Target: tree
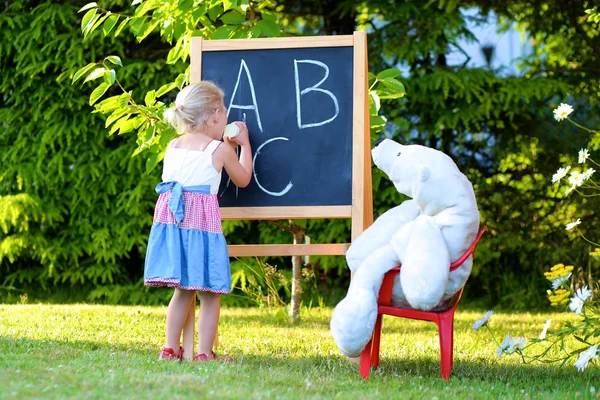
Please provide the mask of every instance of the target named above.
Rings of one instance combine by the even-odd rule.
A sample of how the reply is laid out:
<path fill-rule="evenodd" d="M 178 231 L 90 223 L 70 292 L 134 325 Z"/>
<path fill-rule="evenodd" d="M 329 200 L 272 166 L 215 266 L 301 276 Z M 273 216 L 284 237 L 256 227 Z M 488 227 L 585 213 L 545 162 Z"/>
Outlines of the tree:
<path fill-rule="evenodd" d="M 89 88 L 70 85 L 69 77 L 83 64 L 105 53 L 117 54 L 127 59 L 121 71 L 121 78 L 126 85 L 135 83 L 141 90 L 155 85 L 178 70 L 165 64 L 166 47 L 154 38 L 134 48 L 132 40 L 108 40 L 94 34 L 94 42 L 81 41 L 76 5 L 70 1 L 58 3 L 50 1 L 19 0 L 0 4 L 0 28 L 3 39 L 0 49 L 1 90 L 0 105 L 0 145 L 3 150 L 0 156 L 0 264 L 5 300 L 26 293 L 42 298 L 63 289 L 74 288 L 61 298 L 65 302 L 75 290 L 94 301 L 99 292 L 86 293 L 95 285 L 136 286 L 115 296 L 114 301 L 146 296 L 138 284 L 153 204 L 151 193 L 158 171 L 146 174 L 142 158 L 131 158 L 131 148 L 135 146 L 135 137 L 105 135 L 104 120 L 90 110 L 88 102 Z M 112 0 L 106 4 L 121 8 L 126 1 Z"/>

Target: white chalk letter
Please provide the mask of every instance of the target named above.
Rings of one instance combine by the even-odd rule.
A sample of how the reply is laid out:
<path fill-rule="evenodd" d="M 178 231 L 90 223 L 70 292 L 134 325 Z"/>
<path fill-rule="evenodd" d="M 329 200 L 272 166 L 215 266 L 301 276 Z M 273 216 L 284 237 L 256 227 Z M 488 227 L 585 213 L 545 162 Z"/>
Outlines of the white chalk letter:
<path fill-rule="evenodd" d="M 283 137 L 277 137 L 267 140 L 266 142 L 259 146 L 253 158 L 253 168 L 254 178 L 257 184 L 262 191 L 270 195 L 275 196 L 282 196 L 288 192 L 294 185 L 290 181 L 287 185 L 282 191 L 278 192 L 273 192 L 266 189 L 262 186 L 258 180 L 257 175 L 255 171 L 255 165 L 256 159 L 260 152 L 263 147 L 269 143 L 278 140 L 283 140 L 287 141 L 290 139 Z"/>
<path fill-rule="evenodd" d="M 307 60 L 294 60 L 295 78 L 297 109 L 297 122 L 300 129 L 324 125 L 334 120 L 339 113 L 339 106 L 337 98 L 333 94 L 333 93 L 325 89 L 321 89 L 319 86 L 329 77 L 329 67 L 324 63 L 319 61 L 306 59 Z M 306 124 L 302 124 L 301 107 L 301 96 L 312 91 L 318 91 L 327 94 L 333 101 L 335 108 L 335 115 L 327 120 L 319 122 Z M 298 63 L 308 63 L 317 65 L 325 69 L 325 76 L 315 85 L 304 89 L 300 92 L 299 83 Z"/>
<path fill-rule="evenodd" d="M 227 110 L 227 116 L 229 116 L 230 108 L 243 109 L 254 110 L 257 118 L 258 126 L 260 131 L 263 132 L 259 111 L 252 79 L 251 75 L 247 66 L 243 58 L 241 62 L 236 83 L 231 98 L 229 106 Z M 243 69 L 246 74 L 250 87 L 253 105 L 243 105 L 233 104 L 234 99 L 238 89 L 242 72 Z"/>

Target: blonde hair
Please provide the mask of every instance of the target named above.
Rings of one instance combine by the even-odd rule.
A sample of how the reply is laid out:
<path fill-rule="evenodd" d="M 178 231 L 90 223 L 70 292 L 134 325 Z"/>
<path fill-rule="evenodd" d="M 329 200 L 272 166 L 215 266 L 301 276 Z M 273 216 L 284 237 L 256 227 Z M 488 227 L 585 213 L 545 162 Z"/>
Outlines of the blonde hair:
<path fill-rule="evenodd" d="M 163 115 L 164 120 L 173 126 L 177 131 L 181 135 L 192 129 L 196 129 L 203 130 L 207 128 L 209 120 L 215 110 L 223 108 L 224 93 L 215 83 L 208 81 L 201 81 L 201 82 L 189 85 L 180 91 L 177 96 L 175 101 L 175 105 L 166 110 Z"/>

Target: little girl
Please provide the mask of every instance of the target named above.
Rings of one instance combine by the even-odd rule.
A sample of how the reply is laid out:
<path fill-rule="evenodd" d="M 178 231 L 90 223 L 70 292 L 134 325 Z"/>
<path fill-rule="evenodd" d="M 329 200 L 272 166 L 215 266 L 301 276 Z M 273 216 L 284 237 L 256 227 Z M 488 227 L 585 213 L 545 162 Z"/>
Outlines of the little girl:
<path fill-rule="evenodd" d="M 252 156 L 246 124 L 235 122 L 241 132 L 233 140 L 223 135 L 227 117 L 222 90 L 211 82 L 205 81 L 185 87 L 176 97 L 175 106 L 165 111 L 164 118 L 173 125 L 181 136 L 170 142 L 165 155 L 162 178 L 163 182 L 156 186 L 156 192 L 160 195 L 157 202 L 146 255 L 144 277 L 145 285 L 174 287 L 175 291 L 168 307 L 166 325 L 166 344 L 160 352 L 159 359 L 182 359 L 184 350 L 180 345 L 180 337 L 190 307 L 195 307 L 195 291 L 200 293 L 200 310 L 198 318 L 198 331 L 199 351 L 193 360 L 202 361 L 220 358 L 212 351 L 220 314 L 220 295 L 231 291 L 231 275 L 226 241 L 223 235 L 217 195 L 223 167 L 235 185 L 245 187 L 250 183 L 252 168 Z M 237 145 L 241 146 L 239 162 L 235 150 Z M 223 137 L 226 144 L 220 142 Z"/>

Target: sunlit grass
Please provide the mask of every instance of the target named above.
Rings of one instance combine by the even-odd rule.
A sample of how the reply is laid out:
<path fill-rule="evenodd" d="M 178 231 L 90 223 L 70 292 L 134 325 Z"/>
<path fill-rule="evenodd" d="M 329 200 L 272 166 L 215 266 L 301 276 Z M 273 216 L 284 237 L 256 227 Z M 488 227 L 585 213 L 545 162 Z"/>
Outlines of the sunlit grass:
<path fill-rule="evenodd" d="M 591 392 L 591 387 L 600 390 L 600 374 L 596 364 L 591 364 L 584 373 L 579 373 L 573 366 L 523 365 L 517 356 L 495 356 L 496 348 L 486 330 L 474 334 L 470 327 L 484 312 L 457 312 L 455 326 L 455 361 L 451 380 L 447 382 L 439 378 L 439 346 L 435 325 L 427 323 L 393 318 L 384 319 L 381 368 L 373 371 L 367 383 L 360 378 L 357 365 L 350 364 L 338 351 L 329 331 L 330 310 L 305 310 L 302 320 L 292 326 L 282 316 L 264 309 L 222 309 L 219 352 L 235 358 L 234 364 L 160 362 L 156 360 L 159 349 L 163 344 L 166 307 L 0 305 L 0 398 L 16 399 L 29 398 L 132 398 L 136 399 L 208 397 L 225 398 L 437 398 L 441 399 L 454 398 L 595 398 L 597 392 Z M 546 319 L 551 318 L 555 321 L 566 318 L 568 314 L 525 314 L 494 314 L 489 323 L 500 340 L 508 333 L 517 336 L 537 337 Z"/>

